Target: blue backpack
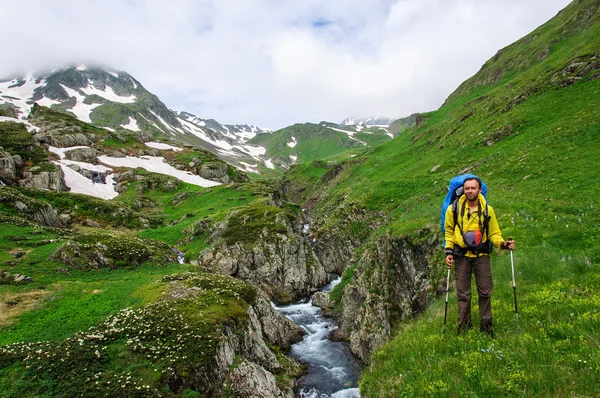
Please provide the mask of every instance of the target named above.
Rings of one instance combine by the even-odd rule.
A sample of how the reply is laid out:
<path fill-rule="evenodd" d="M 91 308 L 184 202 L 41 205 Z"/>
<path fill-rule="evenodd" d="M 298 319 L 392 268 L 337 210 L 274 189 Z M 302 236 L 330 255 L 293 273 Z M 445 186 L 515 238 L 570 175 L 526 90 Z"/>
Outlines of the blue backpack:
<path fill-rule="evenodd" d="M 448 189 L 448 193 L 446 196 L 442 206 L 440 218 L 440 227 L 443 235 L 445 232 L 445 228 L 444 228 L 446 211 L 449 205 L 453 205 L 454 223 L 456 225 L 458 215 L 458 211 L 457 207 L 459 198 L 463 195 L 463 187 L 464 181 L 468 178 L 479 178 L 473 174 L 462 174 L 451 179 Z M 482 181 L 482 188 L 481 193 L 487 201 L 487 185 Z M 445 239 L 444 241 L 444 247 L 445 245 Z"/>

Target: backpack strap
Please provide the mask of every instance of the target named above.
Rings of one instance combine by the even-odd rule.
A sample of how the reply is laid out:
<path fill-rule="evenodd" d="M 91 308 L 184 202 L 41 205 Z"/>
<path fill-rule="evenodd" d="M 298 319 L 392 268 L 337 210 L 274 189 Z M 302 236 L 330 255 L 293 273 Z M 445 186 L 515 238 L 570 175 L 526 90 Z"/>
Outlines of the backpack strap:
<path fill-rule="evenodd" d="M 485 208 L 482 213 L 481 204 L 482 203 L 478 203 L 478 210 L 479 224 L 482 235 L 482 237 L 486 237 L 484 242 L 489 242 L 488 235 L 488 230 L 489 222 L 491 218 L 488 213 L 488 206 L 486 202 Z M 458 227 L 461 235 L 465 234 L 458 218 L 459 214 L 458 207 L 458 200 L 455 200 L 452 204 L 453 217 L 454 221 L 454 228 Z M 460 211 L 461 219 L 463 219 L 466 208 L 466 201 L 464 201 Z M 470 250 L 474 253 L 479 257 L 482 253 L 475 250 Z"/>

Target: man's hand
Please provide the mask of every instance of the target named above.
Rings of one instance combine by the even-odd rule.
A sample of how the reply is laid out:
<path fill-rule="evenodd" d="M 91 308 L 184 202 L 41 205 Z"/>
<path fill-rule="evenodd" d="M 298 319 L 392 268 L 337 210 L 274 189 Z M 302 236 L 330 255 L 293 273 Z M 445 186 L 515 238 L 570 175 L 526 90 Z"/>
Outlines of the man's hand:
<path fill-rule="evenodd" d="M 507 250 L 511 250 L 511 251 L 515 249 L 515 241 L 511 238 L 507 239 L 509 240 L 503 242 L 501 246 L 502 248 Z"/>
<path fill-rule="evenodd" d="M 449 269 L 451 268 L 454 260 L 454 258 L 452 254 L 450 254 L 446 256 L 446 263 Z"/>

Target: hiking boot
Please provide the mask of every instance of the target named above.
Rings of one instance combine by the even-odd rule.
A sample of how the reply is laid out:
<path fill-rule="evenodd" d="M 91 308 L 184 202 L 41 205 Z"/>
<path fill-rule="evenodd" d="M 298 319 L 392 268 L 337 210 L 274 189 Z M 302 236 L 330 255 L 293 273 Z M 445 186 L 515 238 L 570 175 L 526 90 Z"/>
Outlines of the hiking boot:
<path fill-rule="evenodd" d="M 492 326 L 491 320 L 486 322 L 482 322 L 480 326 L 480 331 L 487 334 L 492 338 L 496 337 L 495 336 Z"/>

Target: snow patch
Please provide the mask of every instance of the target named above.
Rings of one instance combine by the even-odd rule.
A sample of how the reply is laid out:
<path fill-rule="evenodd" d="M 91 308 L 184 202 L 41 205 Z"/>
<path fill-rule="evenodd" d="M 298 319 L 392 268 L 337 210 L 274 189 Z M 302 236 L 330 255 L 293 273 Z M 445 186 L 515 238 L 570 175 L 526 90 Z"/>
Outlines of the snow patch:
<path fill-rule="evenodd" d="M 242 147 L 241 147 L 244 151 L 248 153 L 252 156 L 255 157 L 259 157 L 265 154 L 266 152 L 266 148 L 261 146 L 256 146 L 246 145 Z"/>
<path fill-rule="evenodd" d="M 332 130 L 344 133 L 351 137 L 356 133 L 355 131 L 351 131 L 340 129 L 335 128 L 330 126 L 327 127 L 330 128 Z"/>
<path fill-rule="evenodd" d="M 164 161 L 164 158 L 160 157 L 152 157 L 148 156 L 140 157 L 134 157 L 128 156 L 124 158 L 116 158 L 103 155 L 98 157 L 98 160 L 103 163 L 116 167 L 143 168 L 148 171 L 172 176 L 191 184 L 206 187 L 221 185 L 220 183 L 208 180 L 188 172 L 176 169 Z"/>
<path fill-rule="evenodd" d="M 129 116 L 129 122 L 120 126 L 124 128 L 133 131 L 140 131 L 140 129 L 137 123 L 137 120 Z"/>
<path fill-rule="evenodd" d="M 257 165 L 255 165 L 249 164 L 245 162 L 241 162 L 239 163 L 245 167 L 245 171 L 249 172 L 256 173 L 258 174 L 258 170 Z"/>
<path fill-rule="evenodd" d="M 78 91 L 72 89 L 62 84 L 60 84 L 70 97 L 76 97 L 76 103 L 74 107 L 66 110 L 72 112 L 80 120 L 88 123 L 92 123 L 90 116 L 93 109 L 97 107 L 102 104 L 85 104 L 83 101 L 85 100 L 85 96 L 81 95 Z"/>
<path fill-rule="evenodd" d="M 367 143 L 358 139 L 354 138 L 355 131 L 348 131 L 331 127 L 328 127 L 331 129 L 335 131 L 341 132 L 347 134 L 351 139 L 360 143 L 361 144 L 366 146 L 367 144 Z"/>
<path fill-rule="evenodd" d="M 271 160 L 272 159 L 267 159 L 263 161 L 265 162 L 264 163 L 267 168 L 271 169 L 275 169 L 275 167 Z"/>
<path fill-rule="evenodd" d="M 27 76 L 22 80 L 23 84 L 17 87 L 15 85 L 22 81 L 19 78 L 4 82 L 0 82 L 0 91 L 3 95 L 3 101 L 12 104 L 18 108 L 21 113 L 20 118 L 25 119 L 29 114 L 32 106 L 26 102 L 31 99 L 35 90 L 40 87 L 45 85 L 46 81 L 43 79 L 36 83 L 37 79 L 32 76 Z M 8 98 L 13 97 L 15 98 Z"/>
<path fill-rule="evenodd" d="M 134 103 L 137 97 L 133 95 L 126 97 L 120 96 L 115 93 L 112 87 L 106 86 L 104 90 L 99 89 L 90 84 L 86 87 L 81 89 L 86 95 L 97 95 L 103 98 L 112 102 L 123 103 Z"/>
<path fill-rule="evenodd" d="M 95 184 L 89 179 L 69 167 L 72 164 L 91 171 L 97 171 L 103 173 L 112 171 L 112 169 L 102 165 L 97 165 L 65 159 L 65 153 L 71 150 L 82 148 L 89 148 L 86 146 L 77 146 L 65 148 L 60 148 L 49 146 L 49 151 L 58 155 L 61 160 L 52 162 L 60 166 L 65 176 L 65 183 L 72 190 L 70 192 L 84 194 L 108 200 L 115 198 L 118 194 L 114 188 L 114 181 L 112 175 L 107 175 L 106 180 L 106 184 Z"/>
<path fill-rule="evenodd" d="M 153 121 L 150 120 L 146 117 L 143 114 L 139 113 L 140 116 L 144 118 L 147 122 L 151 124 L 159 130 L 165 134 L 167 133 L 161 128 Z"/>
<path fill-rule="evenodd" d="M 55 100 L 48 98 L 44 97 L 39 100 L 36 101 L 38 105 L 49 107 L 56 104 L 60 104 L 60 101 Z"/>
<path fill-rule="evenodd" d="M 171 135 L 175 135 L 173 132 L 175 131 L 174 128 L 161 117 L 160 116 L 150 109 L 148 109 L 149 112 L 157 118 L 160 122 L 162 124 L 170 130 Z"/>
<path fill-rule="evenodd" d="M 145 145 L 152 148 L 157 149 L 166 150 L 170 149 L 177 152 L 178 151 L 182 151 L 183 149 L 178 147 L 172 146 L 164 143 L 154 142 L 146 142 Z"/>
<path fill-rule="evenodd" d="M 287 143 L 287 146 L 291 148 L 294 148 L 297 144 L 296 138 L 293 135 L 292 138 L 291 136 L 292 140 L 292 141 Z"/>
<path fill-rule="evenodd" d="M 59 161 L 55 161 L 54 163 L 59 165 L 64 173 L 66 185 L 72 190 L 69 192 L 84 194 L 108 200 L 112 199 L 118 196 L 119 193 L 115 191 L 114 187 L 115 183 L 113 179 L 113 175 L 106 175 L 106 184 L 95 184 L 89 179 Z"/>
<path fill-rule="evenodd" d="M 24 124 L 30 133 L 37 132 L 41 129 L 40 128 L 31 124 L 29 122 L 14 118 L 10 117 L 0 116 L 0 122 L 14 122 Z"/>

